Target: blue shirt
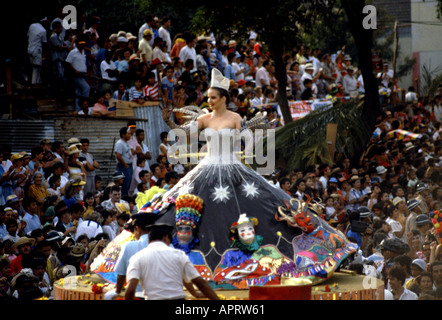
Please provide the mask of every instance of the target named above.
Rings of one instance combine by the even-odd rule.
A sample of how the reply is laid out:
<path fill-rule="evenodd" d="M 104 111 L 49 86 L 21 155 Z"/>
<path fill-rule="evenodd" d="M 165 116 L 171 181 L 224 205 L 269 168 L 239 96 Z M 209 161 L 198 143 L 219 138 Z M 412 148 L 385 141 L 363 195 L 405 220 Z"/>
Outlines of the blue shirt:
<path fill-rule="evenodd" d="M 236 80 L 236 78 L 234 70 L 231 64 L 227 64 L 225 68 L 224 73 L 225 77 L 231 80 L 237 81 Z"/>
<path fill-rule="evenodd" d="M 148 234 L 143 234 L 139 239 L 135 241 L 131 241 L 124 244 L 117 261 L 115 267 L 114 272 L 119 275 L 126 276 L 126 272 L 128 267 L 130 258 L 135 254 L 148 246 Z"/>
<path fill-rule="evenodd" d="M 28 235 L 29 234 L 34 230 L 37 229 L 41 229 L 42 227 L 40 220 L 40 219 L 37 214 L 32 215 L 28 213 L 26 213 L 23 218 L 24 221 L 26 221 L 26 226 L 24 229 L 24 234 Z"/>
<path fill-rule="evenodd" d="M 162 89 L 166 89 L 168 93 L 168 96 L 169 100 L 172 100 L 173 98 L 174 80 L 174 78 L 172 82 L 166 77 L 164 77 L 161 82 L 161 87 Z"/>
<path fill-rule="evenodd" d="M 347 236 L 347 238 L 351 237 L 355 238 L 359 247 L 361 248 L 362 244 L 362 238 L 360 234 L 355 232 L 351 231 L 351 229 L 349 229 L 346 236 Z"/>

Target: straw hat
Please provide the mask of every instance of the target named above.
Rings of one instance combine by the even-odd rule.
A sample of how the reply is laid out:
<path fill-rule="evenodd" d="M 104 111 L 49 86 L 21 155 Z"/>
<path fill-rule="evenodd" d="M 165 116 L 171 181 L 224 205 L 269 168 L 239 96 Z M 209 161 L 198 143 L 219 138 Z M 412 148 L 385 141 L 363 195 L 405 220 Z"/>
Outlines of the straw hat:
<path fill-rule="evenodd" d="M 30 244 L 31 246 L 35 243 L 35 239 L 26 237 L 21 237 L 13 244 L 12 248 L 13 250 L 17 250 L 18 247 L 25 244 Z"/>
<path fill-rule="evenodd" d="M 68 150 L 68 154 L 71 155 L 77 153 L 81 152 L 80 151 L 77 147 L 76 145 L 73 145 L 69 146 Z"/>

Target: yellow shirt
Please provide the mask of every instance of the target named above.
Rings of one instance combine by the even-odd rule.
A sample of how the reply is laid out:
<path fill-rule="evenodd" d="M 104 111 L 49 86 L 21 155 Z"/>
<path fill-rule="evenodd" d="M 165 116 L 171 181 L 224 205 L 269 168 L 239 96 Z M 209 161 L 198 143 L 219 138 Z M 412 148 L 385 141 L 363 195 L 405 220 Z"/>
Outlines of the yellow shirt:
<path fill-rule="evenodd" d="M 148 42 L 148 41 L 143 38 L 140 42 L 139 45 L 139 49 L 140 53 L 139 56 L 141 61 L 143 61 L 143 56 L 144 54 L 149 64 L 152 60 L 152 49 Z"/>

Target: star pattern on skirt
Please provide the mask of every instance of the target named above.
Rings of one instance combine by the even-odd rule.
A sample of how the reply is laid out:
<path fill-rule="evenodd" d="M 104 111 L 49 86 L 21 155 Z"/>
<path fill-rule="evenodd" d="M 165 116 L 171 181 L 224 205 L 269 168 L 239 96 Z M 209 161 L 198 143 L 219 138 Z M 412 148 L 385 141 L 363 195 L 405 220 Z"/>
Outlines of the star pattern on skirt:
<path fill-rule="evenodd" d="M 230 199 L 230 192 L 228 189 L 230 188 L 227 186 L 224 187 L 224 186 L 221 185 L 217 187 L 216 186 L 213 193 L 211 194 L 214 196 L 213 200 L 219 202 L 224 202 Z"/>
<path fill-rule="evenodd" d="M 190 182 L 188 182 L 184 184 L 183 185 L 179 190 L 179 195 L 189 194 L 193 188 L 193 186 L 191 186 Z"/>
<path fill-rule="evenodd" d="M 252 199 L 259 195 L 258 189 L 256 187 L 254 182 L 250 183 L 246 182 L 242 184 L 243 192 L 245 195 L 247 197 Z"/>

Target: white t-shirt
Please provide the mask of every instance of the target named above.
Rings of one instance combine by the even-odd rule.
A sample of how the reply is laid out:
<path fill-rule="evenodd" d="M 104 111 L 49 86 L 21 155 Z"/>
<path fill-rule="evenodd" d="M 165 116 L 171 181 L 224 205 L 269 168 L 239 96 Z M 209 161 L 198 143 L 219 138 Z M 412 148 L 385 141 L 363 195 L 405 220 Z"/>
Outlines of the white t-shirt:
<path fill-rule="evenodd" d="M 185 298 L 186 294 L 183 290 L 183 280 L 189 282 L 200 276 L 190 260 L 184 251 L 172 248 L 168 246 L 162 241 L 156 241 L 150 243 L 147 247 L 130 258 L 129 265 L 127 269 L 126 276 L 128 282 L 133 279 L 138 279 L 145 295 L 150 300 L 156 300 L 179 299 Z"/>
<path fill-rule="evenodd" d="M 86 60 L 86 56 L 84 52 L 80 52 L 78 48 L 74 48 L 74 49 L 70 51 L 65 61 L 71 64 L 73 68 L 79 72 L 86 73 L 87 71 Z"/>
<path fill-rule="evenodd" d="M 170 32 L 166 29 L 164 27 L 160 27 L 159 30 L 159 37 L 160 37 L 166 42 L 167 46 L 167 52 L 170 52 L 172 47 L 171 39 L 170 36 Z"/>
<path fill-rule="evenodd" d="M 255 77 L 256 86 L 258 87 L 262 87 L 265 85 L 270 85 L 270 77 L 268 71 L 263 67 L 262 67 L 257 70 Z"/>
<path fill-rule="evenodd" d="M 104 79 L 105 79 L 113 81 L 117 81 L 117 78 L 115 77 L 110 77 L 107 71 L 105 71 L 109 69 L 114 70 L 118 69 L 117 68 L 114 62 L 114 61 L 111 60 L 109 64 L 106 60 L 103 60 L 100 65 L 101 72 L 103 80 Z"/>
<path fill-rule="evenodd" d="M 407 92 L 407 95 L 406 93 L 405 98 L 406 102 L 411 102 L 416 101 L 418 100 L 417 95 L 415 92 L 409 91 L 411 92 Z"/>
<path fill-rule="evenodd" d="M 195 48 L 191 47 L 190 47 L 186 45 L 186 46 L 183 47 L 180 52 L 179 55 L 180 60 L 184 63 L 189 59 L 192 59 L 194 63 L 194 67 L 191 71 L 191 72 L 195 72 L 197 71 L 196 62 L 196 52 Z"/>
<path fill-rule="evenodd" d="M 358 89 L 357 86 L 357 80 L 355 77 L 347 75 L 344 76 L 343 81 L 343 85 L 346 94 L 350 94 L 350 92 L 355 91 Z"/>
<path fill-rule="evenodd" d="M 103 230 L 101 226 L 96 222 L 91 220 L 83 220 L 78 224 L 77 229 L 75 236 L 75 240 L 77 240 L 80 235 L 85 234 L 87 235 L 89 239 L 91 239 L 97 236 L 98 234 L 103 232 Z"/>

